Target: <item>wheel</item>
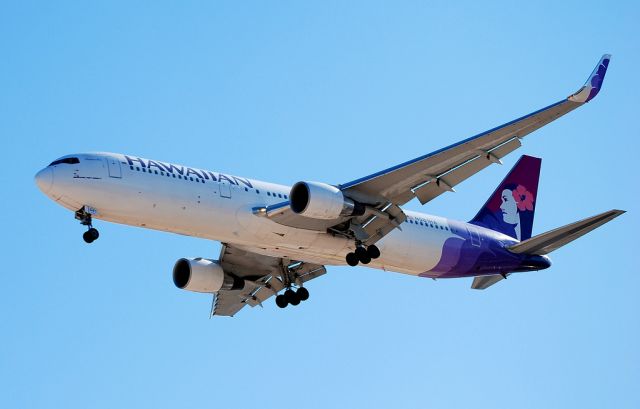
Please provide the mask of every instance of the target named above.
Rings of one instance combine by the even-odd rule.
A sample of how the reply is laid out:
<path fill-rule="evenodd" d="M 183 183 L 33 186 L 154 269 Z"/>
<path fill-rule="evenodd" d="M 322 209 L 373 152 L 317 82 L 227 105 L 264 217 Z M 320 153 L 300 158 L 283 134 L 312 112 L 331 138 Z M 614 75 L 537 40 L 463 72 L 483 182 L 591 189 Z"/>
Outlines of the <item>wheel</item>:
<path fill-rule="evenodd" d="M 281 294 L 281 295 L 276 296 L 275 303 L 276 301 L 276 305 L 280 308 L 284 308 L 287 307 L 288 303 L 288 302 L 285 296 Z"/>
<path fill-rule="evenodd" d="M 93 242 L 99 238 L 99 234 L 98 230 L 92 227 L 87 231 L 92 239 Z"/>
<path fill-rule="evenodd" d="M 369 264 L 371 261 L 371 257 L 365 253 L 360 259 L 360 262 L 363 264 Z"/>
<path fill-rule="evenodd" d="M 373 245 L 369 245 L 367 249 L 367 254 L 371 259 L 375 259 L 379 258 L 380 254 L 380 251 L 377 246 Z"/>
<path fill-rule="evenodd" d="M 361 246 L 358 246 L 355 251 L 355 253 L 359 260 L 362 261 L 363 257 L 367 256 L 367 252 L 365 248 Z"/>
<path fill-rule="evenodd" d="M 90 233 L 91 232 L 87 231 L 83 233 L 83 240 L 87 243 L 91 243 L 95 240 L 94 239 Z"/>
<path fill-rule="evenodd" d="M 287 289 L 284 294 L 285 297 L 289 304 L 296 306 L 297 305 L 302 301 L 295 291 L 291 289 Z"/>
<path fill-rule="evenodd" d="M 346 255 L 346 261 L 348 265 L 353 266 L 357 266 L 359 262 L 359 258 L 358 257 L 355 253 L 351 252 Z"/>
<path fill-rule="evenodd" d="M 298 298 L 302 301 L 306 301 L 309 297 L 309 292 L 306 288 L 302 287 L 300 287 L 297 291 L 296 293 Z"/>
<path fill-rule="evenodd" d="M 294 305 L 294 306 L 299 304 L 300 303 L 300 299 L 297 295 L 292 289 L 289 289 L 285 291 L 284 295 L 289 304 Z"/>

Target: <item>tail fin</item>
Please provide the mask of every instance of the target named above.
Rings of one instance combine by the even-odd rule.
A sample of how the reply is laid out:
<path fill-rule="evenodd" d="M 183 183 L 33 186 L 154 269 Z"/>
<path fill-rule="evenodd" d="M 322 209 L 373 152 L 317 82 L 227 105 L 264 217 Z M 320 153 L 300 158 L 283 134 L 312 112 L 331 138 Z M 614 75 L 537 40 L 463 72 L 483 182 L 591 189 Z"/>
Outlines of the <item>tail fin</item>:
<path fill-rule="evenodd" d="M 505 234 L 522 241 L 531 238 L 533 222 L 537 198 L 538 184 L 541 165 L 541 159 L 524 155 L 519 160 L 470 223 L 486 227 Z"/>

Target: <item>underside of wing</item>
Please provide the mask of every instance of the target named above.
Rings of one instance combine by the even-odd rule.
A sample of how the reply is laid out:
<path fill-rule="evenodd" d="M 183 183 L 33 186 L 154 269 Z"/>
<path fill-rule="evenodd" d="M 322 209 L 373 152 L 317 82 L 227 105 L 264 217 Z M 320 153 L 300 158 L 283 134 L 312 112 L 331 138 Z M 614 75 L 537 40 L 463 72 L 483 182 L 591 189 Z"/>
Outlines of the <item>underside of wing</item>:
<path fill-rule="evenodd" d="M 292 284 L 300 286 L 304 283 L 326 273 L 325 267 L 321 265 L 300 262 L 262 255 L 254 252 L 250 249 L 232 245 L 223 245 L 220 258 L 220 265 L 225 272 L 244 280 L 244 288 L 236 290 L 221 290 L 214 294 L 211 315 L 224 316 L 233 316 L 246 305 L 253 307 L 260 305 L 266 300 Z"/>

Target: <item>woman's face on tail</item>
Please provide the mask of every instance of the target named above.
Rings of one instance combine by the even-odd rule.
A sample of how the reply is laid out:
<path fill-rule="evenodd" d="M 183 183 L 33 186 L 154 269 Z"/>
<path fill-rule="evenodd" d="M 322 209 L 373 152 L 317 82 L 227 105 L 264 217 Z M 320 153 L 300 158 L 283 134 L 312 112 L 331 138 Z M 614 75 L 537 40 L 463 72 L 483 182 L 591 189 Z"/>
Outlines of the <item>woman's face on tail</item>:
<path fill-rule="evenodd" d="M 511 190 L 505 189 L 502 193 L 502 202 L 500 207 L 503 217 L 504 222 L 511 224 L 517 224 L 519 221 L 517 206 L 517 204 L 514 198 Z"/>

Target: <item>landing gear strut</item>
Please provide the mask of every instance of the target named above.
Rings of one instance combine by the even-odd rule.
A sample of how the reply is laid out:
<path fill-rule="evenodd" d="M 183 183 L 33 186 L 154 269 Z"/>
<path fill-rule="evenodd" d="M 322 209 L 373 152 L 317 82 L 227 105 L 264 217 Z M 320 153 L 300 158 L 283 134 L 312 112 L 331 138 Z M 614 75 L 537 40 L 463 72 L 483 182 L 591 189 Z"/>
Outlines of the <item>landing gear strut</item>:
<path fill-rule="evenodd" d="M 370 245 L 366 248 L 359 244 L 356 248 L 354 252 L 351 252 L 346 255 L 346 261 L 348 265 L 352 266 L 356 266 L 360 263 L 365 264 L 369 264 L 372 259 L 377 259 L 380 255 L 380 251 L 376 245 Z"/>
<path fill-rule="evenodd" d="M 289 305 L 298 306 L 302 301 L 306 301 L 309 297 L 309 292 L 303 285 L 303 283 L 296 271 L 295 263 L 292 265 L 288 265 L 288 260 L 287 263 L 283 263 L 282 268 L 282 281 L 286 290 L 281 294 L 276 296 L 275 303 L 280 308 L 285 308 Z"/>
<path fill-rule="evenodd" d="M 88 227 L 88 229 L 83 235 L 83 240 L 87 243 L 91 243 L 99 238 L 99 231 L 92 226 L 92 214 L 95 213 L 95 209 L 93 209 L 87 206 L 83 206 L 82 208 L 75 212 L 75 218 L 80 221 L 81 224 Z"/>

